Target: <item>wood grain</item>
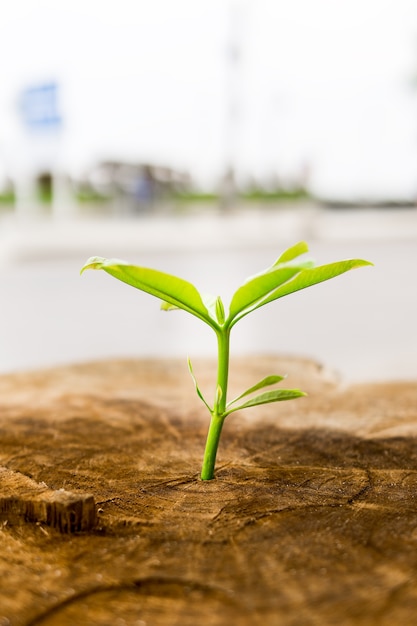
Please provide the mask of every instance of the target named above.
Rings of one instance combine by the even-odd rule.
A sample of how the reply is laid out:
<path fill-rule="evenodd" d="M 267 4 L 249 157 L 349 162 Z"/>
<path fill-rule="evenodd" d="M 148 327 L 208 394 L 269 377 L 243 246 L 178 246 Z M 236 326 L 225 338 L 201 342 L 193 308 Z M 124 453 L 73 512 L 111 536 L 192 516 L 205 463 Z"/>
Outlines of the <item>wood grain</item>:
<path fill-rule="evenodd" d="M 309 397 L 230 416 L 225 424 L 215 481 L 203 482 L 198 478 L 208 421 L 182 361 L 108 361 L 0 377 L 0 511 L 0 626 L 107 626 L 111 624 L 138 626 L 254 626 L 412 626 L 417 610 L 417 385 L 415 381 L 345 387 L 325 369 L 309 361 L 269 356 L 234 361 L 232 373 L 233 394 L 271 373 L 290 374 L 287 382 L 307 390 Z M 215 364 L 197 360 L 193 366 L 202 386 L 211 388 Z M 62 521 L 54 524 L 45 512 L 52 502 Z M 75 526 L 70 511 L 76 501 L 84 507 Z M 97 519 L 93 526 L 92 501 L 86 494 L 94 496 Z"/>
<path fill-rule="evenodd" d="M 0 522 L 5 521 L 10 524 L 20 523 L 24 521 L 42 523 L 52 527 L 64 533 L 90 530 L 95 526 L 96 515 L 94 499 L 92 495 L 86 494 L 75 494 L 63 489 L 57 490 L 50 490 L 45 483 L 41 484 L 20 473 L 0 466 Z"/>

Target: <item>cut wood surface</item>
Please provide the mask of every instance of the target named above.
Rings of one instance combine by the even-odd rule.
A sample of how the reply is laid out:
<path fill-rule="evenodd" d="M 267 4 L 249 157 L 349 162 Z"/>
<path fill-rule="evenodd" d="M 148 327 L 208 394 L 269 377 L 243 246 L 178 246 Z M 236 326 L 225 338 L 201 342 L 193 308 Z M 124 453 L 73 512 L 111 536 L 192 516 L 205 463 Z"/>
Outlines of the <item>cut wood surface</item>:
<path fill-rule="evenodd" d="M 93 496 L 86 494 L 74 494 L 63 489 L 55 490 L 49 489 L 45 483 L 38 483 L 19 472 L 15 472 L 0 466 L 0 520 L 7 523 L 32 522 L 43 523 L 64 532 L 74 532 L 94 529 L 96 518 L 95 502 Z"/>
<path fill-rule="evenodd" d="M 227 418 L 220 448 L 215 481 L 198 480 L 209 416 L 196 396 L 184 360 L 108 361 L 0 376 L 0 626 L 112 625 L 153 626 L 230 626 L 415 625 L 417 609 L 417 381 L 345 386 L 331 372 L 308 360 L 260 356 L 235 360 L 231 366 L 231 394 L 237 394 L 268 374 L 288 374 L 287 387 L 299 387 L 308 393 L 308 398 L 250 409 Z M 215 382 L 215 363 L 198 359 L 192 365 L 201 386 L 208 398 Z M 46 507 L 47 501 L 60 509 L 62 523 L 53 523 Z"/>

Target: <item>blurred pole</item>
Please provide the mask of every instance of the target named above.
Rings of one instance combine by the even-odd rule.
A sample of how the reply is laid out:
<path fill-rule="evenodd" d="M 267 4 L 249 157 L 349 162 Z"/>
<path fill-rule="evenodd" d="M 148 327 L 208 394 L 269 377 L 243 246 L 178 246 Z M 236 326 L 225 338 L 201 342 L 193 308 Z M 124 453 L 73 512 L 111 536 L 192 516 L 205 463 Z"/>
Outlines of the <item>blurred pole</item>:
<path fill-rule="evenodd" d="M 22 218 L 36 217 L 39 213 L 39 208 L 36 201 L 36 195 L 37 191 L 36 186 L 36 181 L 32 173 L 28 168 L 24 167 L 20 164 L 17 171 L 14 172 L 15 204 L 15 212 L 17 217 Z"/>
<path fill-rule="evenodd" d="M 63 161 L 63 153 L 64 155 L 63 142 L 64 138 L 62 132 L 56 137 L 55 146 L 55 155 L 53 159 L 51 168 L 52 186 L 52 196 L 51 200 L 52 216 L 54 219 L 69 218 L 74 217 L 77 211 L 77 206 L 70 187 L 69 177 L 65 169 Z"/>
<path fill-rule="evenodd" d="M 36 179 L 42 174 L 50 177 L 50 200 L 53 217 L 72 216 L 75 212 L 75 203 L 69 194 L 67 178 L 64 174 L 62 159 L 63 125 L 59 104 L 60 89 L 57 81 L 51 81 L 28 86 L 23 89 L 20 96 L 18 109 L 22 124 L 23 133 L 21 151 L 16 176 L 16 216 L 39 216 L 42 212 L 42 200 L 40 190 L 36 185 Z M 44 202 L 48 202 L 49 198 L 43 198 Z"/>
<path fill-rule="evenodd" d="M 237 183 L 236 179 L 237 157 L 241 108 L 240 75 L 242 51 L 242 8 L 239 2 L 231 2 L 229 6 L 229 26 L 228 41 L 226 49 L 226 105 L 225 142 L 225 170 L 221 181 L 220 196 L 221 208 L 226 211 L 236 205 L 237 199 Z"/>

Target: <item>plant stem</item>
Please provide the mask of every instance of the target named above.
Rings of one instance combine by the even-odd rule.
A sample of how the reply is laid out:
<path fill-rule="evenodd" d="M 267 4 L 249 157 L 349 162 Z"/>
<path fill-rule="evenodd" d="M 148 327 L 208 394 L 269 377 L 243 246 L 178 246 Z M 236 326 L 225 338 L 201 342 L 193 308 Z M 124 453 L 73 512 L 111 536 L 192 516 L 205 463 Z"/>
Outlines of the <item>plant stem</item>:
<path fill-rule="evenodd" d="M 202 467 L 201 476 L 201 480 L 210 480 L 214 478 L 214 471 L 218 446 L 220 438 L 224 420 L 222 416 L 213 415 L 211 419 L 210 425 L 207 437 Z"/>
<path fill-rule="evenodd" d="M 201 480 L 210 480 L 214 478 L 214 471 L 218 447 L 225 417 L 224 414 L 226 410 L 229 363 L 229 354 L 230 332 L 229 328 L 223 327 L 216 332 L 218 341 L 218 363 L 216 393 L 214 407 L 208 432 L 201 474 Z M 221 394 L 219 398 L 218 394 L 220 389 Z"/>

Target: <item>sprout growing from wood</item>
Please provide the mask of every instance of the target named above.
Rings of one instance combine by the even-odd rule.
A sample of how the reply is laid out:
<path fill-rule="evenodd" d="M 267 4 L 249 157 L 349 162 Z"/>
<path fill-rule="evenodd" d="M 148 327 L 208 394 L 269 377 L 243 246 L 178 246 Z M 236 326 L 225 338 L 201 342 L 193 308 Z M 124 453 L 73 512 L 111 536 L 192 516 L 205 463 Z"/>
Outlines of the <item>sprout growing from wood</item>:
<path fill-rule="evenodd" d="M 212 405 L 204 398 L 193 372 L 191 361 L 188 358 L 188 367 L 198 395 L 211 415 L 201 473 L 202 480 L 209 480 L 213 478 L 217 452 L 223 425 L 227 416 L 236 411 L 259 405 L 293 399 L 306 395 L 298 389 L 270 389 L 259 394 L 255 393 L 274 386 L 284 380 L 283 376 L 269 375 L 230 401 L 227 396 L 228 385 L 230 333 L 235 324 L 253 311 L 282 297 L 335 277 L 355 268 L 372 264 L 366 260 L 352 259 L 319 266 L 311 260 L 302 260 L 298 258 L 309 250 L 306 242 L 299 242 L 284 252 L 273 265 L 246 280 L 236 291 L 232 297 L 228 311 L 220 298 L 202 294 L 190 283 L 178 277 L 152 269 L 133 265 L 121 260 L 91 257 L 82 268 L 81 273 L 87 269 L 101 269 L 116 278 L 134 287 L 150 294 L 162 300 L 161 309 L 167 311 L 175 309 L 182 309 L 195 316 L 210 326 L 216 334 L 218 350 L 217 381 Z"/>

